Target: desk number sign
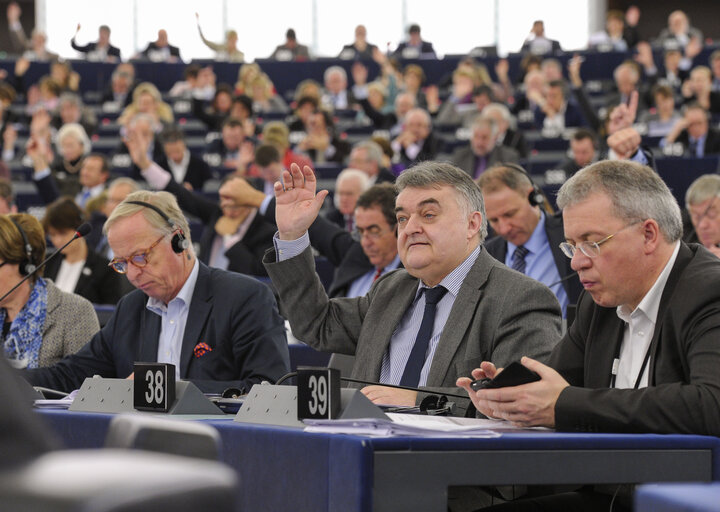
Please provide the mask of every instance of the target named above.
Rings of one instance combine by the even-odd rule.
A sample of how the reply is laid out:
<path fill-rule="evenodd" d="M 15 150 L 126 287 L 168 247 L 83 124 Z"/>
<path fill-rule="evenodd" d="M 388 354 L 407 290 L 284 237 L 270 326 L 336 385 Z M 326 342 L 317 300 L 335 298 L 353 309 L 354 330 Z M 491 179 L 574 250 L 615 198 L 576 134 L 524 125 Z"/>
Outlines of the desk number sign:
<path fill-rule="evenodd" d="M 339 417 L 341 410 L 340 373 L 338 369 L 311 367 L 297 367 L 298 374 L 297 378 L 298 386 L 297 398 L 298 410 L 298 419 L 334 419 Z"/>
<path fill-rule="evenodd" d="M 164 363 L 149 363 L 135 362 L 134 367 L 134 408 L 140 410 L 160 412 L 167 412 L 173 404 L 175 400 L 175 365 Z"/>

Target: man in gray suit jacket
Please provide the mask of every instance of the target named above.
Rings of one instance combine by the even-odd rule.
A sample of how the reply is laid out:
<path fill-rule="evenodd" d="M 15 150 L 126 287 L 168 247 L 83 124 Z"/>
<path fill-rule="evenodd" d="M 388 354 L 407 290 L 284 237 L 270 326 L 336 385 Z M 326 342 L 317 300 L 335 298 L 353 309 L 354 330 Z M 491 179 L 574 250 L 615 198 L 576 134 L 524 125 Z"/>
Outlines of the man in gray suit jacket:
<path fill-rule="evenodd" d="M 455 151 L 451 158 L 452 163 L 460 168 L 473 178 L 477 178 L 487 169 L 495 165 L 503 163 L 518 163 L 519 155 L 516 149 L 497 144 L 499 132 L 498 127 L 494 119 L 480 116 L 473 124 L 470 144 Z"/>
<path fill-rule="evenodd" d="M 283 174 L 283 183 L 275 183 L 277 233 L 274 250 L 265 255 L 266 268 L 279 294 L 283 309 L 296 335 L 317 349 L 355 355 L 354 378 L 387 384 L 406 384 L 438 392 L 458 391 L 454 382 L 485 357 L 504 365 L 526 353 L 545 358 L 559 337 L 560 309 L 556 299 L 547 287 L 506 267 L 487 254 L 481 244 L 487 232 L 482 196 L 479 189 L 466 173 L 447 163 L 424 162 L 404 172 L 398 180 L 399 193 L 396 203 L 399 254 L 405 268 L 384 275 L 374 283 L 368 294 L 362 297 L 328 299 L 314 271 L 307 232 L 322 204 L 326 191 L 316 192 L 316 179 L 311 169 L 294 166 Z M 363 391 L 374 403 L 415 405 L 425 397 L 424 393 L 376 385 L 364 387 Z M 429 309 L 436 309 L 435 321 L 429 330 L 424 318 Z M 434 308 L 430 299 L 438 290 L 442 297 Z M 409 376 L 413 364 L 420 375 Z"/>

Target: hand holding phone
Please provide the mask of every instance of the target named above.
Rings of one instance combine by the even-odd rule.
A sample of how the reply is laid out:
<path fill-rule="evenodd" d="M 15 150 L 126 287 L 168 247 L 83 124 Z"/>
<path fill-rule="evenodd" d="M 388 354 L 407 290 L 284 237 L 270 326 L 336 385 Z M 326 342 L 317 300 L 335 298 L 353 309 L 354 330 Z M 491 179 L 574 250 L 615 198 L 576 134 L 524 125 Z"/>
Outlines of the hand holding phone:
<path fill-rule="evenodd" d="M 537 381 L 541 379 L 537 373 L 527 368 L 520 363 L 516 361 L 511 363 L 492 379 L 482 379 L 476 380 L 471 383 L 471 388 L 475 391 L 482 389 L 493 389 L 505 387 L 511 387 Z"/>

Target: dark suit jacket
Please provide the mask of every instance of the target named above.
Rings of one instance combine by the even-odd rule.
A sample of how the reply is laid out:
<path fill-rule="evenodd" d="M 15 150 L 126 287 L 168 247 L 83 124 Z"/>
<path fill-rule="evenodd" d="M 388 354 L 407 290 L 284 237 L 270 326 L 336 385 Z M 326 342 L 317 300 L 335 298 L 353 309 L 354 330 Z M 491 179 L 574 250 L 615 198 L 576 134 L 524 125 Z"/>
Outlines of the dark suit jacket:
<path fill-rule="evenodd" d="M 279 315 L 275 301 L 268 287 L 254 279 L 235 273 L 209 268 L 201 263 L 183 338 L 180 365 L 175 372 L 179 378 L 191 380 L 204 392 L 220 392 L 229 387 L 249 389 L 253 385 L 265 380 L 274 381 L 289 371 L 289 356 L 283 320 Z M 106 378 L 125 378 L 133 372 L 133 364 L 137 361 L 157 361 L 158 342 L 162 317 L 146 309 L 148 298 L 142 291 L 136 290 L 121 299 L 108 323 L 81 350 L 50 367 L 25 371 L 25 376 L 32 384 L 68 391 L 79 388 L 85 378 L 97 374 Z M 195 355 L 194 349 L 201 341 L 212 348 L 199 357 Z"/>
<path fill-rule="evenodd" d="M 367 44 L 365 50 L 361 51 L 357 49 L 353 42 L 352 44 L 344 45 L 342 51 L 339 53 L 338 58 L 349 60 L 371 60 L 373 57 L 373 53 L 377 46 L 373 44 Z"/>
<path fill-rule="evenodd" d="M 158 47 L 155 42 L 150 42 L 146 48 L 142 53 L 142 55 L 149 59 L 150 52 L 162 50 L 162 48 Z M 171 45 L 166 46 L 169 50 L 170 56 L 180 59 L 180 55 L 179 48 Z"/>
<path fill-rule="evenodd" d="M 409 51 L 412 47 L 406 42 L 402 42 L 393 53 L 393 57 L 404 58 L 433 57 L 437 56 L 431 42 L 426 41 L 422 41 L 420 49 L 414 49 L 417 51 L 417 55 L 405 55 L 406 48 Z"/>
<path fill-rule="evenodd" d="M 650 350 L 649 387 L 640 389 L 609 389 L 612 366 L 622 340 L 624 322 L 617 317 L 615 307 L 607 308 L 596 305 L 589 294 L 583 293 L 580 298 L 575 321 L 552 353 L 549 364 L 571 384 L 561 392 L 555 406 L 556 429 L 564 431 L 677 433 L 719 436 L 720 434 L 720 331 L 720 260 L 700 246 L 682 243 L 675 263 L 663 291 Z"/>
<path fill-rule="evenodd" d="M 411 159 L 406 153 L 404 147 L 401 147 L 399 155 L 400 155 L 400 162 L 408 166 L 415 163 L 435 159 L 441 147 L 441 141 L 431 132 L 424 141 L 421 149 L 414 159 Z"/>
<path fill-rule="evenodd" d="M 586 126 L 587 122 L 580 108 L 572 102 L 567 102 L 566 109 L 564 115 L 565 128 L 574 127 Z M 535 120 L 535 125 L 537 129 L 542 129 L 546 114 L 542 109 L 536 108 L 534 112 Z"/>
<path fill-rule="evenodd" d="M 720 153 L 720 131 L 713 128 L 709 128 L 705 141 L 704 148 L 704 155 L 715 154 Z M 682 144 L 685 152 L 689 149 L 689 135 L 687 130 L 683 130 L 676 139 L 677 142 Z"/>
<path fill-rule="evenodd" d="M 82 46 L 76 44 L 74 37 L 71 41 L 71 45 L 74 50 L 84 53 L 89 53 L 95 51 L 97 48 L 97 42 L 91 42 L 86 45 Z M 119 61 L 121 58 L 120 49 L 111 45 L 109 45 L 107 52 L 107 56 L 116 57 Z"/>
<path fill-rule="evenodd" d="M 276 230 L 274 226 L 263 219 L 258 213 L 251 223 L 243 238 L 226 251 L 225 255 L 228 259 L 228 270 L 249 275 L 267 275 L 262 262 L 263 253 L 273 245 L 272 239 Z M 206 225 L 199 243 L 200 245 L 199 258 L 202 262 L 207 264 L 210 258 L 213 244 L 216 235 L 214 227 L 216 222 L 222 215 L 222 211 L 219 205 L 199 194 L 193 193 L 171 180 L 164 189 L 176 196 L 181 209 L 201 219 Z"/>
<path fill-rule="evenodd" d="M 375 184 L 386 183 L 395 183 L 396 179 L 396 176 L 386 168 L 380 168 L 379 172 L 375 181 Z"/>
<path fill-rule="evenodd" d="M 544 226 L 554 261 L 560 277 L 560 279 L 575 274 L 570 265 L 571 260 L 565 256 L 559 248 L 559 244 L 565 241 L 562 217 L 559 213 L 552 216 L 546 214 Z M 500 235 L 485 242 L 485 247 L 490 255 L 499 261 L 505 263 L 507 255 L 508 244 Z M 583 289 L 578 277 L 577 275 L 562 282 L 563 286 L 568 297 L 568 304 L 576 304 L 579 296 Z"/>
<path fill-rule="evenodd" d="M 201 191 L 206 181 L 212 179 L 213 175 L 212 171 L 206 162 L 201 158 L 191 153 L 186 172 L 181 184 L 188 181 L 194 190 Z M 161 157 L 156 163 L 161 167 L 169 172 L 170 172 L 170 168 L 167 157 Z"/>
<path fill-rule="evenodd" d="M 546 38 L 550 44 L 551 48 L 549 53 L 551 54 L 563 51 L 558 41 Z M 520 53 L 525 53 L 530 51 L 532 41 L 525 41 L 520 50 Z"/>
<path fill-rule="evenodd" d="M 452 163 L 466 172 L 474 179 L 477 158 L 471 149 L 470 145 L 456 149 L 451 158 Z M 517 163 L 519 160 L 519 156 L 516 150 L 506 146 L 496 145 L 487 157 L 486 169 L 501 163 Z"/>
<path fill-rule="evenodd" d="M 85 298 L 95 304 L 116 304 L 124 294 L 131 292 L 133 288 L 124 276 L 120 275 L 108 266 L 108 260 L 98 255 L 90 248 L 84 265 L 73 292 Z M 44 270 L 44 276 L 54 281 L 58 274 L 60 267 L 65 256 L 61 253 L 48 262 Z"/>

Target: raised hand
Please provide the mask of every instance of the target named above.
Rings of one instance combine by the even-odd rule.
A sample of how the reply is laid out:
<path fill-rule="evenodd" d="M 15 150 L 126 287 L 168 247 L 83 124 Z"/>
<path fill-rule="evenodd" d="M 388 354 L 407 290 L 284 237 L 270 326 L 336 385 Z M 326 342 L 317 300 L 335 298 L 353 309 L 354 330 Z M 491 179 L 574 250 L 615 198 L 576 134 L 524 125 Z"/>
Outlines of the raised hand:
<path fill-rule="evenodd" d="M 289 171 L 283 171 L 280 181 L 276 182 L 274 186 L 276 201 L 276 219 L 278 230 L 278 235 L 281 240 L 295 240 L 301 237 L 315 220 L 329 191 L 323 190 L 316 193 L 317 182 L 315 175 L 310 167 L 306 166 L 301 170 L 297 164 L 293 163 Z"/>
<path fill-rule="evenodd" d="M 265 194 L 251 186 L 244 178 L 237 177 L 225 181 L 219 190 L 219 196 L 221 200 L 226 199 L 233 200 L 237 205 L 259 207 L 265 198 Z"/>
<path fill-rule="evenodd" d="M 628 106 L 623 103 L 614 108 L 610 115 L 610 121 L 608 129 L 608 133 L 611 135 L 618 131 L 631 127 L 635 120 L 637 112 L 639 97 L 638 91 L 633 91 L 631 94 Z"/>

